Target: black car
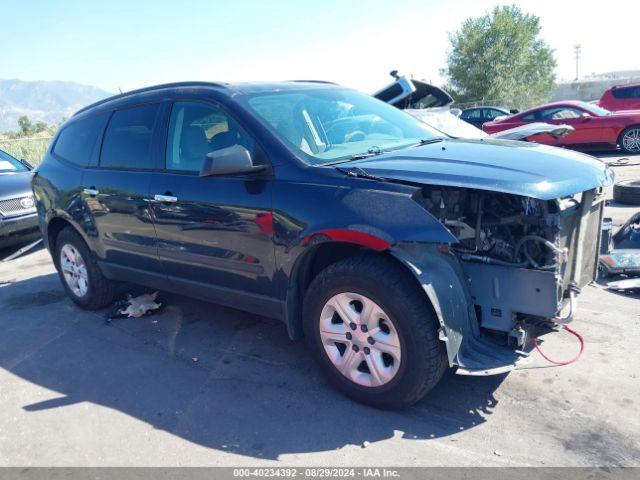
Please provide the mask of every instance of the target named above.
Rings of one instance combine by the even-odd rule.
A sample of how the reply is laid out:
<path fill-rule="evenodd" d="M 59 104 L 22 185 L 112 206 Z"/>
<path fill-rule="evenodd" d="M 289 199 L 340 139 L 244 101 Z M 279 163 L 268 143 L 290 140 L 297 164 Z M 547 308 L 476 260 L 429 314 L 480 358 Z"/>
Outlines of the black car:
<path fill-rule="evenodd" d="M 284 321 L 292 339 L 307 338 L 311 350 L 336 386 L 355 399 L 382 407 L 404 406 L 419 399 L 440 380 L 447 367 L 457 367 L 457 374 L 497 374 L 515 367 L 534 337 L 572 319 L 579 289 L 595 277 L 602 206 L 601 188 L 614 180 L 605 164 L 585 155 L 536 144 L 490 140 L 449 139 L 402 111 L 372 97 L 325 82 L 285 82 L 272 84 L 183 83 L 152 87 L 112 97 L 79 111 L 60 128 L 33 180 L 41 230 L 69 297 L 82 308 L 99 309 L 113 301 L 115 281 L 126 281 L 196 297 Z"/>
<path fill-rule="evenodd" d="M 0 150 L 0 248 L 5 248 L 28 242 L 40 236 L 35 205 L 30 184 L 31 174 L 30 165 L 13 157 L 4 151 Z"/>
<path fill-rule="evenodd" d="M 460 116 L 461 119 L 481 129 L 483 124 L 486 122 L 492 121 L 501 116 L 508 116 L 513 113 L 517 113 L 517 111 L 511 111 L 498 107 L 476 107 L 463 110 Z"/>

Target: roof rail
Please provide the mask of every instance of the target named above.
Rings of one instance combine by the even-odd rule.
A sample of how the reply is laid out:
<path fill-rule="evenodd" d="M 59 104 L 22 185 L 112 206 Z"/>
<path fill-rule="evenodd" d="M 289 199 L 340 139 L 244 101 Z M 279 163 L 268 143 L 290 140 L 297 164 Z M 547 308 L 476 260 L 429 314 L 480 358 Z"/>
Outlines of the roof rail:
<path fill-rule="evenodd" d="M 72 116 L 73 116 L 92 108 L 118 99 L 137 94 L 168 88 L 205 86 L 227 88 L 228 84 L 212 82 L 196 81 L 189 81 L 185 82 L 176 82 L 157 85 L 146 87 L 125 92 L 111 96 L 93 103 L 82 108 L 75 112 Z"/>
<path fill-rule="evenodd" d="M 302 83 L 317 83 L 321 84 L 340 85 L 334 82 L 322 80 L 301 80 L 295 79 L 297 80 L 288 80 L 285 82 Z"/>

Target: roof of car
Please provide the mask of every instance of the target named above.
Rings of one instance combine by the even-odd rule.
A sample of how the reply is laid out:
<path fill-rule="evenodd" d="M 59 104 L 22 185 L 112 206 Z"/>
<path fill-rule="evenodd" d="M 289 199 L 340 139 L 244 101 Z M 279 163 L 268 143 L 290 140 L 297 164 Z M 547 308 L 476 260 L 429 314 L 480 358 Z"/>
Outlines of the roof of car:
<path fill-rule="evenodd" d="M 158 92 L 166 90 L 190 88 L 209 88 L 214 89 L 219 92 L 231 95 L 288 90 L 301 90 L 312 88 L 336 87 L 338 85 L 331 82 L 319 80 L 288 80 L 290 81 L 272 82 L 252 82 L 234 83 L 193 81 L 169 83 L 150 86 L 121 93 L 101 100 L 85 107 L 77 111 L 74 115 L 78 114 L 102 105 L 120 100 L 134 97 L 138 95 L 154 92 Z"/>
<path fill-rule="evenodd" d="M 608 90 L 613 90 L 623 88 L 631 87 L 631 88 L 640 86 L 640 82 L 633 82 L 635 83 L 622 84 L 613 86 Z"/>
<path fill-rule="evenodd" d="M 559 107 L 564 106 L 568 106 L 580 108 L 584 108 L 584 104 L 588 102 L 576 101 L 556 101 L 558 102 L 553 102 L 536 106 L 520 112 L 518 115 L 522 115 L 534 111 L 547 108 Z"/>
<path fill-rule="evenodd" d="M 487 105 L 485 106 L 470 107 L 463 110 L 464 111 L 474 110 L 479 109 L 494 109 L 499 110 L 504 112 L 508 112 L 508 109 L 501 107 Z"/>

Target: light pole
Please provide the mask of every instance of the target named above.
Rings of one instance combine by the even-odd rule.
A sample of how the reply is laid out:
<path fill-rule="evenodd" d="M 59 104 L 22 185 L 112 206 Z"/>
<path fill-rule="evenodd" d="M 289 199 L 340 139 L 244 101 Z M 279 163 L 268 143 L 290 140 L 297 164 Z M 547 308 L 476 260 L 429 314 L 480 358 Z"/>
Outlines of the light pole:
<path fill-rule="evenodd" d="M 575 64 L 576 71 L 575 78 L 576 82 L 579 78 L 579 61 L 581 53 L 581 45 L 579 44 L 575 44 L 573 48 L 574 48 L 574 53 L 576 65 Z"/>

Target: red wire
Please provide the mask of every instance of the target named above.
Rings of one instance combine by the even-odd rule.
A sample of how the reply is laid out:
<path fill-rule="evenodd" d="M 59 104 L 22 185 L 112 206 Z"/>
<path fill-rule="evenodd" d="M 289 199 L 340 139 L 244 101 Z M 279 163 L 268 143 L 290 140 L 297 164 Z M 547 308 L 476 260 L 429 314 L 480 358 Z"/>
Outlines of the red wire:
<path fill-rule="evenodd" d="M 556 365 L 567 365 L 573 363 L 579 359 L 583 352 L 585 343 L 583 337 L 579 333 L 565 325 L 563 325 L 562 329 L 564 329 L 571 333 L 579 339 L 580 343 L 580 349 L 577 355 L 573 358 L 567 361 L 556 361 L 550 358 L 542 352 L 537 341 L 537 339 L 533 339 L 533 343 L 536 349 L 544 359 Z"/>

